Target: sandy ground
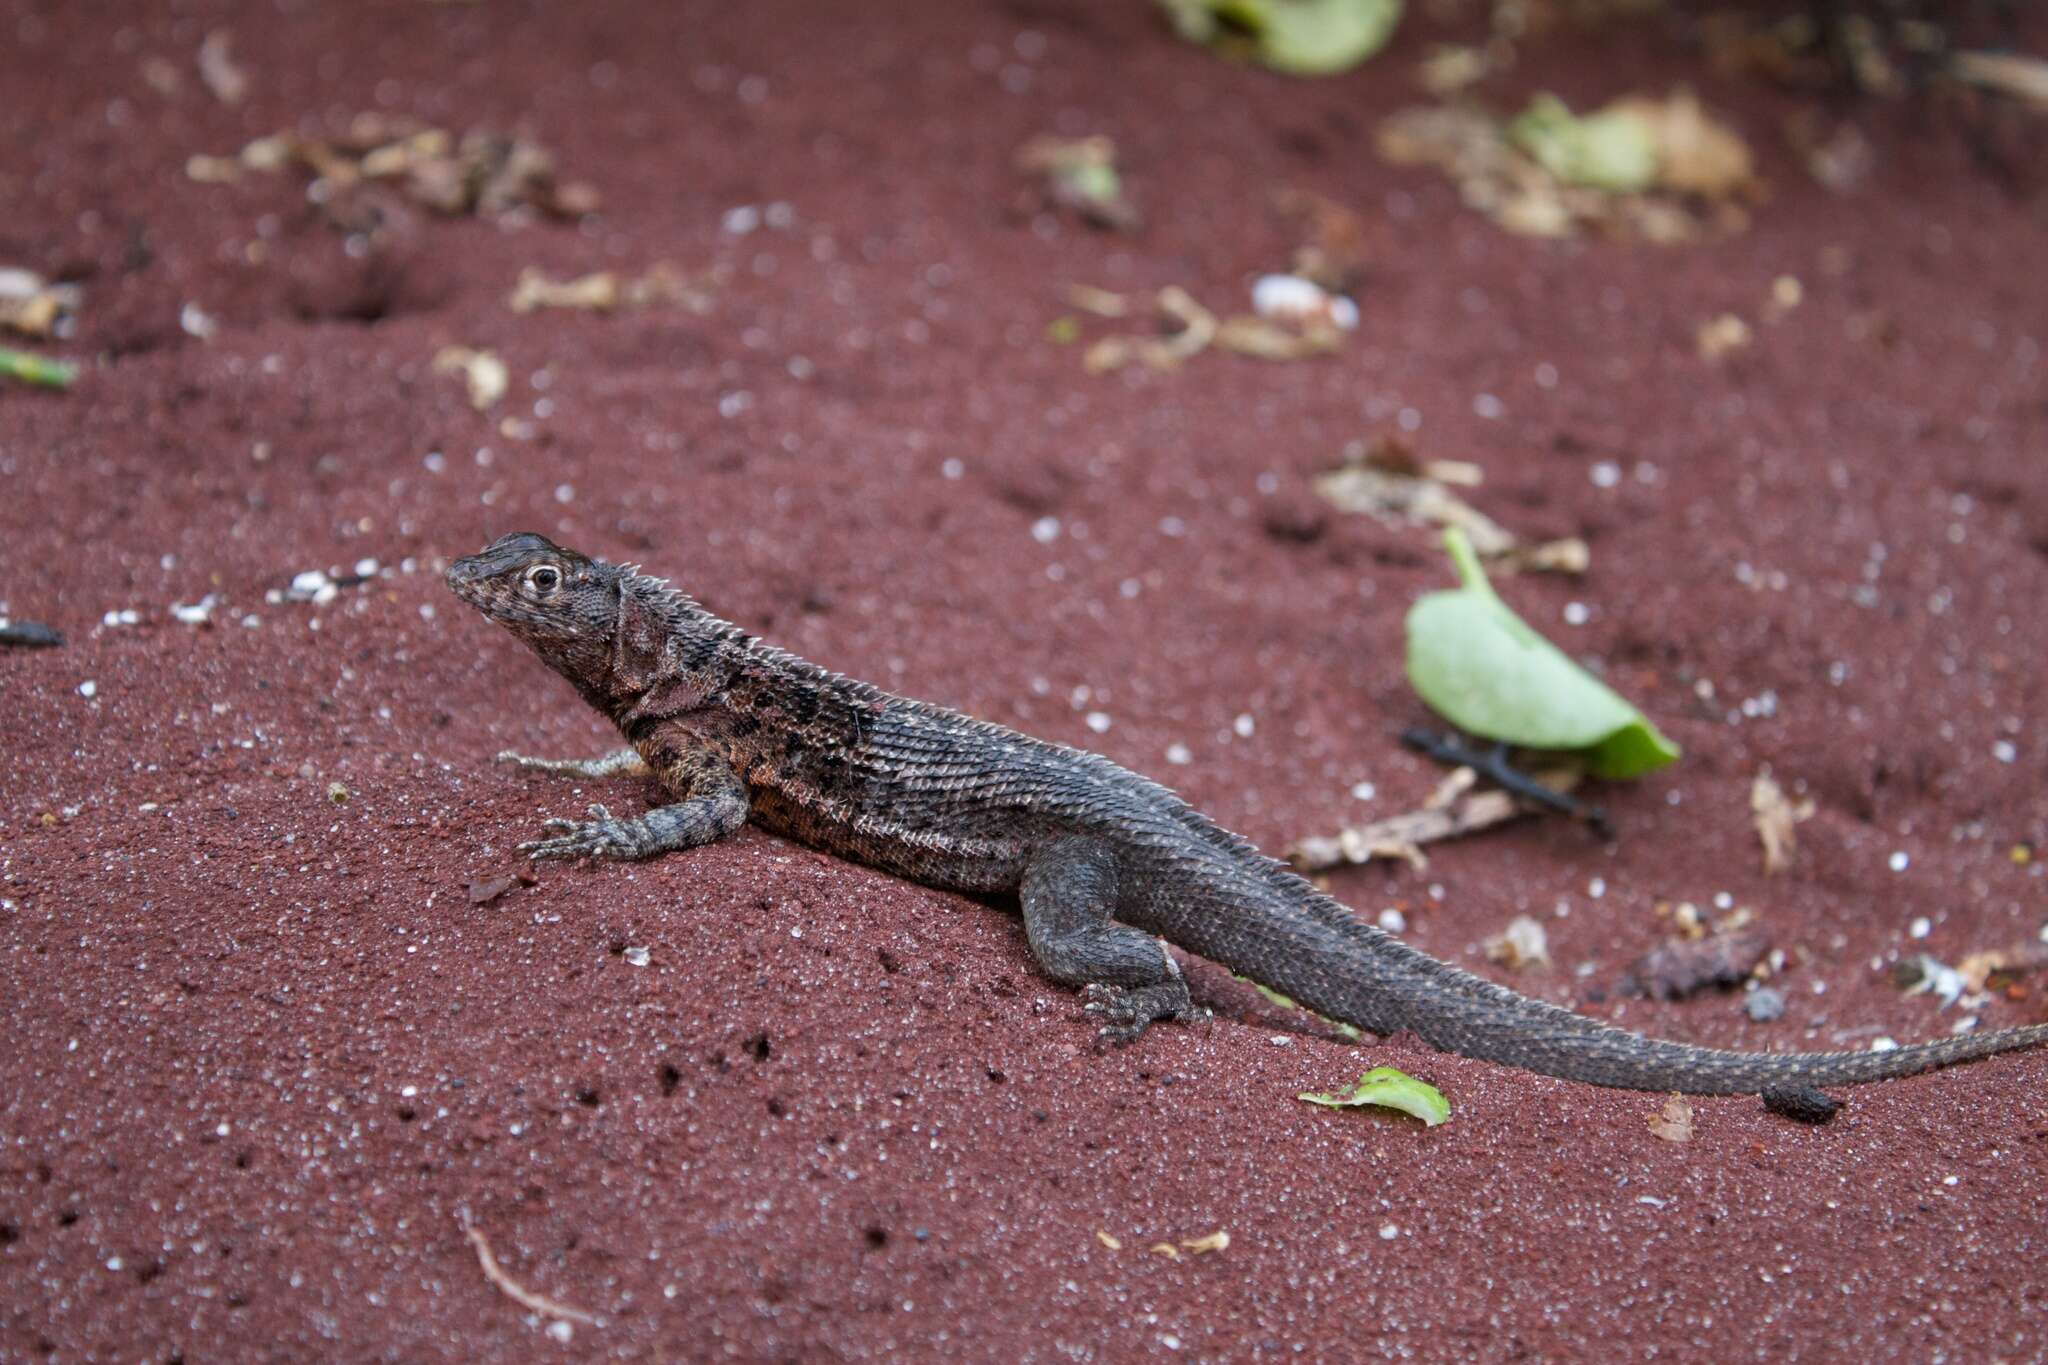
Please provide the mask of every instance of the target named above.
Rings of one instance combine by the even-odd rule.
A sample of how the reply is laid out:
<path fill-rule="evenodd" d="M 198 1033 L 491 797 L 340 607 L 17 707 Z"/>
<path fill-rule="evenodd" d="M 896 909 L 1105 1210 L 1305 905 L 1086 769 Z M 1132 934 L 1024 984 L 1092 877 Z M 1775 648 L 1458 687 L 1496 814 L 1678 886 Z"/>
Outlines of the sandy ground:
<path fill-rule="evenodd" d="M 1301 1031 L 1208 970 L 1218 1019 L 1098 1056 L 1075 998 L 1036 974 L 1015 918 L 755 834 L 644 866 L 558 867 L 484 905 L 466 887 L 510 871 L 543 816 L 655 800 L 632 783 L 565 785 L 492 769 L 498 748 L 596 754 L 609 739 L 560 681 L 446 595 L 438 566 L 523 528 L 672 575 L 719 611 L 828 666 L 1112 756 L 1269 847 L 1417 804 L 1440 775 L 1393 740 L 1425 717 L 1400 668 L 1401 614 L 1448 575 L 1427 534 L 1328 511 L 1309 490 L 1349 443 L 1404 431 L 1422 454 L 1482 464 L 1481 506 L 1530 535 L 1585 535 L 1592 573 L 1508 582 L 1511 602 L 1637 700 L 1687 751 L 1680 765 L 1603 796 L 1622 838 L 1535 822 L 1436 851 L 1426 872 L 1358 869 L 1331 887 L 1368 916 L 1398 906 L 1416 945 L 1464 964 L 1516 913 L 1543 919 L 1557 967 L 1512 983 L 1635 1029 L 1739 1048 L 1843 1048 L 2044 1019 L 2041 986 L 1966 1011 L 1894 989 L 1891 963 L 2031 941 L 2048 921 L 2048 801 L 2041 599 L 2048 589 L 2043 188 L 2004 169 L 1945 105 L 1827 102 L 1709 73 L 1660 25 L 1537 43 L 1487 93 L 1504 106 L 1549 87 L 1578 102 L 1688 79 L 1752 141 L 1772 190 L 1746 235 L 1684 248 L 1536 242 L 1499 233 L 1433 171 L 1388 167 L 1371 145 L 1438 29 L 1417 20 L 1374 65 L 1326 83 L 1286 82 L 1177 44 L 1142 4 L 232 6 L 129 11 L 7 0 L 0 10 L 0 259 L 84 285 L 69 393 L 0 389 L 0 613 L 63 630 L 63 649 L 0 651 L 0 1356 L 8 1360 L 820 1358 L 2036 1359 L 2048 1352 L 2048 1059 L 2024 1055 L 1857 1091 L 1832 1126 L 1798 1128 L 1743 1100 L 1698 1100 L 1690 1144 L 1650 1135 L 1661 1098 L 1578 1087 L 1389 1041 L 1363 1053 Z M 527 130 L 605 202 L 583 223 L 450 220 L 392 205 L 374 248 L 356 254 L 293 175 L 196 185 L 185 162 L 284 127 L 337 129 L 361 109 Z M 1209 354 L 1176 373 L 1090 377 L 1047 333 L 1074 281 L 1127 291 L 1179 284 L 1226 310 L 1294 244 L 1268 193 L 1307 186 L 1359 210 L 1374 232 L 1359 332 L 1339 356 L 1287 365 Z M 1657 903 L 1748 906 L 1788 956 L 1785 1018 L 1757 1024 L 1727 995 L 1651 1006 L 1613 988 L 1666 931 Z M 1150 223 L 1127 238 L 1021 208 L 1011 151 L 1042 131 L 1112 134 Z M 504 299 L 521 269 L 645 271 L 724 272 L 707 310 L 513 314 Z M 1297 1103 L 1384 1061 L 1436 1083 L 1455 1106 L 1447 1126 Z M 1780 129 L 1807 107 L 1857 123 L 1875 154 L 1865 187 L 1838 198 L 1807 177 Z M 1764 764 L 1818 802 L 1789 874 L 1761 875 L 1747 792 Z M 508 396 L 484 415 L 430 361 L 447 344 L 494 348 L 510 367 Z M 219 28 L 249 80 L 239 105 L 210 95 L 191 56 Z M 1695 329 L 1724 311 L 1756 323 L 1753 344 L 1717 365 L 1698 356 Z M 592 1319 L 529 1312 L 485 1278 L 470 1226 L 514 1280 Z M 325 605 L 273 599 L 300 571 L 374 569 Z M 1781 275 L 1802 281 L 1800 307 L 1761 321 Z M 1149 1251 L 1225 1231 L 1226 1251 Z M 208 628 L 170 615 L 212 593 Z"/>

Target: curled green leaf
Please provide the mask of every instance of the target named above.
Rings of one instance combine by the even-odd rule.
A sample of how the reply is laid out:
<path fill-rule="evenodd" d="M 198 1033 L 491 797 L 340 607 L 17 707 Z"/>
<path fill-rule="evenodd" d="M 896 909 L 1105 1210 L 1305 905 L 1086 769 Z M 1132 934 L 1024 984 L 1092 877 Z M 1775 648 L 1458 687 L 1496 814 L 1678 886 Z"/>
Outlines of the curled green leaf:
<path fill-rule="evenodd" d="M 1407 616 L 1407 672 L 1417 691 L 1431 707 L 1465 732 L 1525 748 L 1581 752 L 1594 776 L 1611 779 L 1631 778 L 1673 762 L 1681 751 L 1621 696 L 1584 670 L 1524 622 L 1495 594 L 1465 534 L 1453 527 L 1444 540 L 1462 583 L 1458 589 L 1430 593 L 1418 601 Z"/>
<path fill-rule="evenodd" d="M 1275 70 L 1296 76 L 1332 75 L 1350 69 L 1377 53 L 1390 39 L 1401 17 L 1402 0 L 1162 0 L 1178 31 L 1189 40 L 1217 46 L 1247 48 L 1254 59 Z"/>
<path fill-rule="evenodd" d="M 1341 1093 L 1300 1093 L 1298 1099 L 1313 1104 L 1334 1108 L 1371 1106 L 1386 1107 L 1410 1114 L 1432 1127 L 1447 1121 L 1451 1113 L 1449 1102 L 1436 1088 L 1414 1078 L 1393 1067 L 1381 1066 L 1366 1072 L 1350 1091 Z"/>

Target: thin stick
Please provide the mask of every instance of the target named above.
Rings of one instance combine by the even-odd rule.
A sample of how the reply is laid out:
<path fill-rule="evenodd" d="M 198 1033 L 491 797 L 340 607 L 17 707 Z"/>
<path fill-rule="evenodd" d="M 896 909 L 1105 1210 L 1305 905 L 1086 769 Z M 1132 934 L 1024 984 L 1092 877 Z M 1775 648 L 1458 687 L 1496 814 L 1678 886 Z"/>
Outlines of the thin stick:
<path fill-rule="evenodd" d="M 1299 841 L 1287 853 L 1297 870 L 1308 872 L 1390 858 L 1403 859 L 1419 870 L 1427 864 L 1418 846 L 1488 828 L 1530 813 L 1514 794 L 1502 790 L 1469 791 L 1453 789 L 1447 801 L 1434 797 L 1422 808 L 1361 827 L 1348 827 L 1331 836 L 1312 836 Z M 1575 768 L 1542 772 L 1537 779 L 1554 790 L 1570 791 L 1581 776 Z M 1459 770 L 1467 775 L 1463 786 L 1470 787 L 1470 769 Z"/>
<path fill-rule="evenodd" d="M 524 1288 L 509 1276 L 498 1263 L 484 1233 L 476 1225 L 464 1223 L 463 1230 L 475 1248 L 481 1269 L 488 1279 L 509 1297 L 527 1309 L 544 1315 L 595 1326 L 598 1320 L 594 1316 Z"/>

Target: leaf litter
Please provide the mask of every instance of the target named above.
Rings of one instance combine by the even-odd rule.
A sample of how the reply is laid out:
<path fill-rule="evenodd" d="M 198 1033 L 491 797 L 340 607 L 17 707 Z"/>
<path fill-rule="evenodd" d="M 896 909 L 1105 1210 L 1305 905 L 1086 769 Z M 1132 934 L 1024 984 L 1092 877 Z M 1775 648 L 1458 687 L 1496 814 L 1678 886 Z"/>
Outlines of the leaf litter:
<path fill-rule="evenodd" d="M 394 185 L 406 198 L 444 216 L 497 218 L 528 209 L 567 219 L 596 211 L 601 202 L 597 191 L 586 183 L 561 180 L 553 153 L 534 140 L 477 126 L 461 135 L 407 118 L 367 112 L 355 116 L 343 134 L 328 139 L 285 129 L 247 143 L 234 157 L 199 155 L 187 160 L 187 177 L 202 183 L 228 183 L 248 173 L 275 174 L 294 169 L 308 171 L 321 188 L 314 197 L 329 202 L 374 185 Z"/>
<path fill-rule="evenodd" d="M 1735 234 L 1748 227 L 1748 207 L 1763 195 L 1751 152 L 1740 135 L 1708 113 L 1690 91 L 1681 88 L 1663 99 L 1628 96 L 1586 114 L 1575 114 L 1555 96 L 1539 95 L 1515 118 L 1504 119 L 1474 101 L 1404 109 L 1382 123 L 1377 142 L 1382 156 L 1398 165 L 1436 165 L 1458 183 L 1464 201 L 1512 233 L 1541 237 L 1569 237 L 1591 228 L 1618 238 L 1672 244 Z"/>

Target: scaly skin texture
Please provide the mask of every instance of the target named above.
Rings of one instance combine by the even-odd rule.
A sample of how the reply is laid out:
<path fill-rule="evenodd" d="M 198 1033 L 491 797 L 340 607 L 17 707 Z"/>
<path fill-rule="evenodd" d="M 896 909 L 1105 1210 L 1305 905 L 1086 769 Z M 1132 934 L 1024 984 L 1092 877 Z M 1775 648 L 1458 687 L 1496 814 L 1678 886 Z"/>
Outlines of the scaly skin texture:
<path fill-rule="evenodd" d="M 533 857 L 644 858 L 721 839 L 749 819 L 773 832 L 936 888 L 1018 895 L 1032 952 L 1049 977 L 1084 989 L 1110 1040 L 1135 1039 L 1153 1020 L 1192 1016 L 1187 988 L 1161 938 L 1243 974 L 1323 1014 L 1381 1035 L 1408 1029 L 1437 1048 L 1601 1086 L 1700 1093 L 1761 1093 L 1789 1113 L 1826 1109 L 1813 1086 L 1882 1080 L 2048 1041 L 2048 1024 L 1961 1036 L 1880 1053 L 1747 1054 L 1645 1039 L 1498 986 L 1428 956 L 1377 929 L 1159 786 L 1101 758 L 854 682 L 756 640 L 657 579 L 586 557 L 531 533 L 509 536 L 450 567 L 447 581 L 458 596 L 520 637 L 623 731 L 633 749 L 590 762 L 503 758 L 526 766 L 596 776 L 650 769 L 676 801 L 625 821 L 594 805 L 589 821 L 549 820 L 551 836 L 524 846 Z"/>

